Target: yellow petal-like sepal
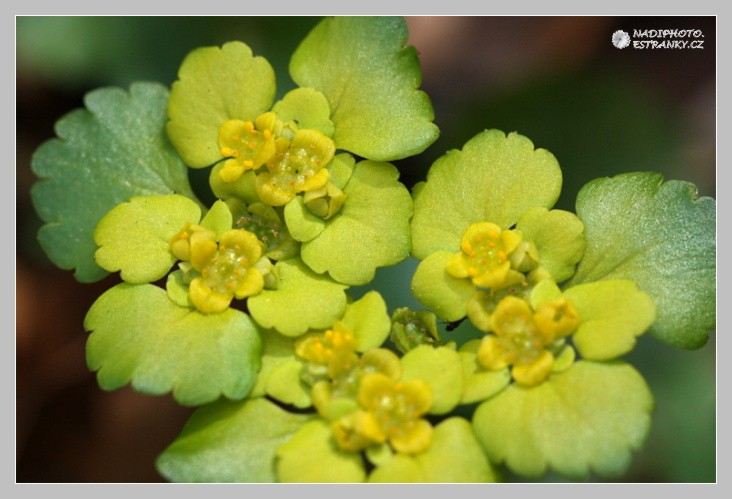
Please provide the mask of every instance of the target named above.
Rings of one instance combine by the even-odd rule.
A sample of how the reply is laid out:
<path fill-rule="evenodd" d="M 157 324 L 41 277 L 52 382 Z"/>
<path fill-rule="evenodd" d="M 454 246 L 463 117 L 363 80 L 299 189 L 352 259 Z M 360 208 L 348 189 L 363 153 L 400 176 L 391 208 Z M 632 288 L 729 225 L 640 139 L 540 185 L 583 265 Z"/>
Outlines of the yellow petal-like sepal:
<path fill-rule="evenodd" d="M 554 357 L 549 351 L 544 350 L 536 360 L 528 364 L 514 365 L 511 371 L 512 376 L 517 383 L 526 386 L 534 386 L 544 381 L 548 377 L 552 370 L 554 363 Z"/>
<path fill-rule="evenodd" d="M 534 315 L 534 320 L 541 332 L 549 342 L 555 339 L 564 337 L 576 331 L 580 323 L 580 320 L 576 310 L 570 301 L 565 298 L 543 303 L 538 307 Z"/>
<path fill-rule="evenodd" d="M 258 169 L 273 158 L 275 154 L 275 136 L 272 132 L 273 124 L 267 119 L 259 119 L 254 122 L 234 119 L 225 121 L 219 129 L 219 145 L 222 156 L 229 158 L 224 164 L 220 172 L 223 181 L 229 183 L 237 181 L 245 171 Z"/>
<path fill-rule="evenodd" d="M 198 310 L 208 314 L 224 312 L 229 306 L 234 296 L 232 292 L 219 292 L 206 285 L 203 279 L 199 277 L 194 279 L 190 284 L 189 293 L 191 301 Z"/>
<path fill-rule="evenodd" d="M 489 335 L 490 336 L 485 336 L 481 342 L 477 355 L 478 362 L 487 369 L 495 371 L 501 370 L 508 366 L 509 363 L 504 358 L 503 352 L 497 339 L 495 336 Z"/>
<path fill-rule="evenodd" d="M 432 441 L 433 427 L 428 421 L 421 419 L 416 421 L 405 431 L 397 432 L 390 437 L 390 442 L 393 448 L 398 452 L 406 454 L 417 454 L 427 449 Z"/>

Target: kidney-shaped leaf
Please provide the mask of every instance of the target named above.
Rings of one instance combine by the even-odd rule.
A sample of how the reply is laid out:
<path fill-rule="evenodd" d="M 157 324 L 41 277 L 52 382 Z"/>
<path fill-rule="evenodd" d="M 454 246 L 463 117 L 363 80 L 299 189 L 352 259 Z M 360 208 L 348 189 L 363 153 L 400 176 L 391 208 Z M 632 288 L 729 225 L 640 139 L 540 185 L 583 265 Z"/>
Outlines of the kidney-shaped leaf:
<path fill-rule="evenodd" d="M 112 288 L 99 297 L 87 314 L 84 325 L 91 332 L 87 344 L 87 362 L 90 369 L 97 372 L 98 383 L 104 390 L 114 390 L 129 383 L 140 392 L 155 395 L 171 392 L 178 402 L 185 405 L 197 405 L 210 402 L 223 395 L 231 399 L 240 399 L 246 396 L 254 385 L 260 367 L 262 346 L 259 329 L 247 315 L 234 309 L 227 309 L 224 313 L 207 315 L 191 309 L 178 306 L 169 299 L 165 291 L 151 284 L 134 285 L 123 283 Z"/>
<path fill-rule="evenodd" d="M 575 284 L 603 279 L 629 279 L 635 281 L 641 290 L 650 295 L 657 305 L 657 319 L 650 331 L 655 337 L 674 346 L 691 349 L 703 346 L 716 323 L 716 209 L 714 199 L 706 197 L 698 198 L 693 183 L 672 180 L 664 183 L 662 175 L 653 173 L 632 173 L 594 180 L 585 186 L 577 196 L 577 214 L 584 224 L 587 247 L 570 284 Z"/>
<path fill-rule="evenodd" d="M 93 232 L 99 220 L 114 206 L 135 196 L 178 193 L 196 199 L 188 183 L 187 170 L 168 140 L 165 127 L 168 92 L 161 84 L 137 83 L 131 86 L 129 93 L 117 88 L 103 88 L 88 93 L 84 100 L 86 108 L 73 111 L 59 120 L 55 128 L 58 138 L 47 141 L 37 149 L 32 159 L 32 170 L 41 179 L 33 187 L 31 194 L 35 209 L 46 224 L 38 231 L 39 242 L 51 260 L 62 269 L 75 269 L 75 277 L 81 282 L 94 282 L 108 274 L 94 262 L 94 253 L 97 248 L 93 238 Z"/>
<path fill-rule="evenodd" d="M 562 373 L 554 374 L 542 384 L 528 388 L 513 384 L 481 404 L 474 414 L 473 423 L 477 436 L 492 463 L 504 463 L 516 473 L 529 477 L 539 477 L 551 469 L 563 475 L 574 478 L 584 478 L 592 471 L 604 476 L 617 476 L 626 470 L 630 463 L 632 451 L 641 447 L 650 427 L 650 413 L 653 407 L 653 398 L 643 378 L 632 366 L 618 361 L 599 363 L 580 361 Z"/>
<path fill-rule="evenodd" d="M 407 45 L 408 32 L 403 18 L 383 17 L 336 17 L 325 19 L 306 37 L 293 55 L 290 65 L 290 72 L 294 81 L 302 87 L 312 87 L 323 93 L 329 102 L 335 129 L 333 138 L 338 148 L 346 150 L 368 159 L 383 161 L 395 160 L 419 153 L 436 140 L 439 131 L 433 123 L 434 115 L 428 95 L 417 89 L 421 83 L 421 71 L 415 48 Z"/>

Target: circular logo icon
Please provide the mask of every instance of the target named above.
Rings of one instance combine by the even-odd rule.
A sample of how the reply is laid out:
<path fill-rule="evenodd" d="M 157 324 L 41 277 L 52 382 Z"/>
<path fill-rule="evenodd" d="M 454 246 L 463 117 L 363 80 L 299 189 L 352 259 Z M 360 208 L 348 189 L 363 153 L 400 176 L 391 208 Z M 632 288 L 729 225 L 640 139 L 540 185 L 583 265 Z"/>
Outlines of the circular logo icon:
<path fill-rule="evenodd" d="M 622 30 L 618 30 L 613 33 L 612 38 L 612 43 L 615 47 L 619 49 L 623 49 L 629 46 L 631 40 L 629 34 Z"/>

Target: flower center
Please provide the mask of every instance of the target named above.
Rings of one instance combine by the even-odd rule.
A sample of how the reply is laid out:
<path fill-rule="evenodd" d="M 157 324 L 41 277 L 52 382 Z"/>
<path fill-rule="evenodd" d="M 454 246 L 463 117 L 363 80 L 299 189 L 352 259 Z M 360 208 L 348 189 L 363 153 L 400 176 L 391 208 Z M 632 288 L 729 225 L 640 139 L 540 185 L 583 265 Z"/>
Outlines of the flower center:
<path fill-rule="evenodd" d="M 470 278 L 474 285 L 483 288 L 500 289 L 516 284 L 524 282 L 525 278 L 522 272 L 525 265 L 523 255 L 529 245 L 522 243 L 522 236 L 519 232 L 512 230 L 503 230 L 496 224 L 489 222 L 484 222 L 470 225 L 461 239 L 461 252 L 457 253 L 446 265 L 447 272 L 457 278 Z M 520 261 L 514 261 L 514 253 L 522 253 Z"/>
<path fill-rule="evenodd" d="M 492 317 L 493 329 L 503 353 L 503 359 L 510 364 L 528 364 L 536 360 L 543 350 L 546 338 L 542 336 L 534 320 L 530 306 L 526 301 L 519 299 L 512 299 L 506 298 L 500 302 Z"/>
<path fill-rule="evenodd" d="M 232 248 L 220 243 L 218 249 L 210 261 L 201 271 L 204 283 L 212 289 L 222 292 L 232 291 L 241 285 L 245 279 L 246 271 L 252 263 L 241 246 L 235 244 Z"/>
<path fill-rule="evenodd" d="M 282 246 L 287 238 L 287 234 L 286 230 L 282 225 L 276 221 L 268 219 L 256 213 L 247 212 L 246 214 L 238 218 L 234 223 L 234 227 L 246 230 L 256 235 L 264 246 L 264 252 L 267 253 Z"/>
<path fill-rule="evenodd" d="M 290 201 L 297 193 L 317 190 L 326 186 L 330 177 L 329 171 L 325 168 L 335 154 L 335 145 L 331 139 L 318 130 L 302 129 L 296 131 L 292 139 L 279 138 L 275 143 L 276 150 L 273 159 L 266 163 L 266 170 L 257 175 L 255 187 L 262 201 L 273 206 L 281 206 Z"/>

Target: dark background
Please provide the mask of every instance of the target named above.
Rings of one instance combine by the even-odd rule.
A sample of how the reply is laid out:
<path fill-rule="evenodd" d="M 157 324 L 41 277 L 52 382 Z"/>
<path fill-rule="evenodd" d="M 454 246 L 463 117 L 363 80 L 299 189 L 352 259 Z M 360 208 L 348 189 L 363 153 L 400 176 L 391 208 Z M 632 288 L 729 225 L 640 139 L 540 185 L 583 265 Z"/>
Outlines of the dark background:
<path fill-rule="evenodd" d="M 290 53 L 319 18 L 159 17 L 17 17 L 16 22 L 17 181 L 16 190 L 16 482 L 160 482 L 153 459 L 175 438 L 192 409 L 179 407 L 170 397 L 143 396 L 127 388 L 111 393 L 101 391 L 85 364 L 83 318 L 92 302 L 115 282 L 114 275 L 96 284 L 77 284 L 70 272 L 57 269 L 47 259 L 34 239 L 40 223 L 30 202 L 29 191 L 35 179 L 29 167 L 33 149 L 54 136 L 53 123 L 65 113 L 81 105 L 84 93 L 99 86 L 128 86 L 132 81 L 151 80 L 170 85 L 185 54 L 199 46 L 240 39 L 269 60 L 277 73 L 280 96 L 292 85 L 286 71 Z M 397 162 L 405 185 L 421 180 L 432 161 L 487 127 L 519 132 L 556 155 L 564 172 L 564 187 L 557 207 L 572 210 L 577 190 L 590 179 L 630 171 L 660 171 L 667 177 L 695 182 L 701 195 L 716 196 L 716 17 L 407 17 L 411 43 L 418 49 L 423 69 L 423 89 L 431 96 L 442 136 L 420 156 Z M 712 482 L 716 480 L 716 355 L 714 334 L 706 346 L 694 352 L 680 351 L 643 336 L 630 358 L 646 378 L 657 400 L 649 440 L 626 474 L 611 481 L 634 482 Z M 611 45 L 612 32 L 667 28 L 703 30 L 703 50 L 661 50 L 617 49 Z M 375 284 L 384 286 L 391 307 L 409 302 L 408 281 L 413 261 L 380 273 Z M 402 275 L 398 286 L 389 280 Z M 544 480 L 564 480 L 549 474 Z"/>

